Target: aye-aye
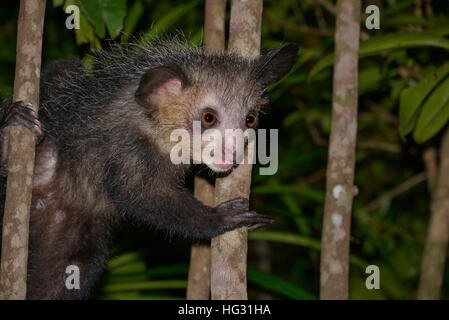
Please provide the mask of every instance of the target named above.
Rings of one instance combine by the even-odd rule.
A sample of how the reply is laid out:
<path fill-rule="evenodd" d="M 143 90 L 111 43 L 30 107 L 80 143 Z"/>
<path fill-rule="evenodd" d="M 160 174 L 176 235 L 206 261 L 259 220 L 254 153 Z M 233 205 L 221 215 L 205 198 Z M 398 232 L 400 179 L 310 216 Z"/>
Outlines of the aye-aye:
<path fill-rule="evenodd" d="M 189 166 L 184 164 L 175 165 L 170 159 L 170 151 L 174 144 L 169 135 L 175 129 L 183 128 L 192 134 L 192 123 L 200 120 L 202 129 L 214 128 L 224 133 L 225 129 L 244 129 L 256 127 L 259 110 L 268 101 L 265 91 L 268 86 L 281 79 L 291 68 L 297 56 L 297 45 L 291 44 L 269 51 L 257 58 L 243 58 L 231 53 L 205 53 L 201 48 L 191 48 L 176 40 L 156 40 L 145 44 L 118 46 L 95 54 L 91 68 L 86 68 L 79 59 L 67 59 L 57 62 L 41 75 L 39 118 L 26 102 L 5 103 L 2 107 L 4 115 L 0 130 L 0 209 L 3 215 L 9 144 L 9 129 L 15 125 L 24 125 L 36 135 L 37 141 L 31 210 L 27 299 L 86 299 L 101 273 L 107 256 L 111 227 L 126 220 L 150 225 L 169 234 L 196 239 L 209 239 L 237 227 L 248 226 L 250 230 L 273 223 L 274 219 L 247 209 L 247 200 L 239 198 L 226 202 L 214 208 L 206 206 L 196 200 L 183 184 Z M 74 264 L 80 269 L 80 290 L 68 290 L 65 285 L 66 267 Z M 235 165 L 235 160 L 242 157 L 233 150 L 234 165 L 223 160 L 206 164 L 213 172 L 228 173 Z M 232 142 L 221 144 L 232 151 Z"/>

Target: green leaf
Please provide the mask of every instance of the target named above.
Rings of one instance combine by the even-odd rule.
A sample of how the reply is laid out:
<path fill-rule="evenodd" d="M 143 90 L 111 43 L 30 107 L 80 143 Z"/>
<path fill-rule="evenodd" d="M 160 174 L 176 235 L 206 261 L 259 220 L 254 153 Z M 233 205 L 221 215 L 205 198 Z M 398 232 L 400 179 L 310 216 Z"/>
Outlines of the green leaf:
<path fill-rule="evenodd" d="M 88 20 L 92 23 L 95 28 L 96 33 L 102 38 L 106 37 L 105 36 L 105 29 L 103 17 L 103 9 L 100 0 L 80 0 L 85 13 L 86 13 Z"/>
<path fill-rule="evenodd" d="M 360 70 L 358 78 L 358 88 L 359 94 L 360 96 L 364 94 L 369 92 L 376 91 L 378 88 L 383 77 L 379 66 L 370 66 L 370 67 Z"/>
<path fill-rule="evenodd" d="M 419 116 L 417 125 L 414 131 L 413 136 L 416 142 L 421 143 L 425 142 L 439 132 L 441 128 L 445 125 L 449 118 L 449 78 L 446 78 L 435 90 L 432 94 L 426 101 L 422 107 L 422 111 Z"/>
<path fill-rule="evenodd" d="M 123 23 L 126 13 L 126 0 L 103 0 L 102 3 L 103 3 L 104 17 L 108 31 L 112 38 L 115 38 L 123 28 Z"/>
<path fill-rule="evenodd" d="M 382 27 L 392 26 L 405 25 L 428 25 L 429 21 L 423 18 L 417 17 L 416 15 L 410 14 L 402 14 L 392 17 L 388 18 L 385 22 L 382 23 Z"/>
<path fill-rule="evenodd" d="M 108 260 L 106 269 L 113 269 L 119 267 L 121 267 L 126 264 L 135 262 L 141 260 L 141 254 L 137 252 L 127 252 L 120 255 L 114 257 Z"/>
<path fill-rule="evenodd" d="M 95 27 L 95 31 L 100 38 L 105 38 L 106 35 L 105 24 L 109 34 L 113 39 L 117 36 L 123 27 L 123 23 L 126 13 L 126 0 L 80 0 L 83 10 L 83 12 L 86 16 L 89 22 Z"/>
<path fill-rule="evenodd" d="M 408 84 L 408 79 L 406 78 L 400 78 L 398 79 L 392 79 L 391 82 L 391 86 L 390 97 L 395 101 L 397 101 L 399 99 L 400 95 L 406 88 Z"/>
<path fill-rule="evenodd" d="M 248 233 L 248 239 L 253 240 L 264 240 L 277 242 L 284 243 L 306 247 L 315 250 L 321 250 L 321 246 L 320 241 L 312 238 L 304 237 L 298 235 L 293 233 L 274 231 L 256 231 Z M 367 262 L 355 255 L 350 255 L 350 263 L 356 266 L 363 268 L 369 264 Z"/>
<path fill-rule="evenodd" d="M 123 283 L 106 285 L 102 288 L 102 293 L 106 293 L 126 291 L 146 290 L 163 289 L 185 289 L 187 286 L 187 280 L 154 280 L 152 281 Z"/>
<path fill-rule="evenodd" d="M 381 16 L 384 17 L 388 15 L 390 15 L 403 9 L 415 3 L 417 1 L 415 0 L 404 0 L 402 1 L 397 1 L 399 2 L 395 4 L 387 7 L 382 10 L 381 12 Z"/>
<path fill-rule="evenodd" d="M 437 26 L 427 29 L 427 32 L 430 33 L 441 36 L 445 36 L 449 34 L 449 24 L 447 23 L 443 23 L 445 24 L 438 24 Z"/>
<path fill-rule="evenodd" d="M 94 30 L 87 20 L 87 17 L 81 13 L 80 18 L 80 29 L 75 29 L 75 33 L 77 44 L 79 45 L 83 43 L 95 43 L 95 34 Z"/>
<path fill-rule="evenodd" d="M 112 277 L 117 276 L 121 277 L 126 275 L 127 276 L 143 275 L 146 270 L 146 265 L 144 260 L 141 260 L 126 264 L 122 266 L 113 268 L 114 269 L 109 270 L 109 275 L 114 276 Z"/>
<path fill-rule="evenodd" d="M 404 48 L 426 46 L 442 48 L 449 50 L 449 40 L 432 33 L 422 32 L 420 33 L 414 32 L 408 33 L 395 33 L 377 36 L 365 41 L 361 42 L 359 54 L 359 58 L 362 58 L 374 55 L 386 50 Z M 317 73 L 334 64 L 334 55 L 330 54 L 322 59 L 314 66 L 309 75 L 309 80 Z"/>
<path fill-rule="evenodd" d="M 433 69 L 415 86 L 403 90 L 400 96 L 400 104 L 399 108 L 400 128 L 399 126 L 400 133 L 403 137 L 409 133 L 415 128 L 418 117 L 421 110 L 423 101 L 441 80 L 449 74 L 449 63 L 446 63 L 437 70 Z"/>
<path fill-rule="evenodd" d="M 248 282 L 257 284 L 262 287 L 271 290 L 284 296 L 292 299 L 301 300 L 316 300 L 317 297 L 301 287 L 293 284 L 279 277 L 269 273 L 253 268 L 249 267 L 247 271 L 247 276 Z"/>
<path fill-rule="evenodd" d="M 198 46 L 199 46 L 203 43 L 204 39 L 204 28 L 202 27 L 191 37 L 190 41 L 193 45 Z"/>
<path fill-rule="evenodd" d="M 316 250 L 320 250 L 320 241 L 312 238 L 300 236 L 296 234 L 283 232 L 273 231 L 256 231 L 248 233 L 248 239 L 253 240 L 263 240 L 279 242 L 291 244 L 305 247 Z"/>
<path fill-rule="evenodd" d="M 290 112 L 290 113 L 286 115 L 283 121 L 282 126 L 286 128 L 296 125 L 303 117 L 303 115 L 298 111 L 293 111 L 295 112 Z"/>
<path fill-rule="evenodd" d="M 172 276 L 187 275 L 189 266 L 184 264 L 175 264 L 173 265 L 166 265 L 157 267 L 149 268 L 145 268 L 144 270 L 134 271 L 129 269 L 129 267 L 127 271 L 124 267 L 128 266 L 127 264 L 123 267 L 110 270 L 108 275 L 108 279 L 111 279 L 120 277 L 124 278 L 129 277 L 141 276 L 143 275 L 155 277 L 160 276 Z M 132 267 L 132 263 L 130 266 Z"/>
<path fill-rule="evenodd" d="M 318 148 L 320 149 L 313 150 L 309 152 L 300 154 L 293 154 L 288 158 L 280 162 L 279 165 L 277 174 L 288 172 L 292 167 L 296 167 L 303 164 L 308 163 L 315 161 L 321 157 L 327 156 L 327 148 Z M 262 181 L 267 179 L 267 177 L 272 177 L 264 175 L 254 174 L 252 181 L 254 186 L 254 183 Z M 256 172 L 256 170 L 253 171 Z"/>
<path fill-rule="evenodd" d="M 162 33 L 193 9 L 203 1 L 200 0 L 194 0 L 175 7 L 166 15 L 156 22 L 152 28 L 144 35 L 143 40 L 149 40 L 154 36 Z"/>
<path fill-rule="evenodd" d="M 144 11 L 144 8 L 141 2 L 142 1 L 136 1 L 130 9 L 128 15 L 127 13 L 126 18 L 124 24 L 124 28 L 125 38 L 128 38 L 128 35 L 133 32 L 134 29 L 142 15 Z"/>
<path fill-rule="evenodd" d="M 62 6 L 64 4 L 64 0 L 53 0 L 52 3 L 53 1 L 53 6 L 55 7 Z"/>
<path fill-rule="evenodd" d="M 252 193 L 256 195 L 281 194 L 287 194 L 285 193 L 299 195 L 309 200 L 319 203 L 324 203 L 324 193 L 320 190 L 314 189 L 305 185 L 260 185 L 262 186 L 257 186 L 252 189 Z"/>
<path fill-rule="evenodd" d="M 123 292 L 107 294 L 100 296 L 100 299 L 107 300 L 185 300 L 185 297 L 168 296 L 164 295 L 152 294 L 143 294 L 140 292 L 136 292 L 130 291 L 132 292 Z"/>

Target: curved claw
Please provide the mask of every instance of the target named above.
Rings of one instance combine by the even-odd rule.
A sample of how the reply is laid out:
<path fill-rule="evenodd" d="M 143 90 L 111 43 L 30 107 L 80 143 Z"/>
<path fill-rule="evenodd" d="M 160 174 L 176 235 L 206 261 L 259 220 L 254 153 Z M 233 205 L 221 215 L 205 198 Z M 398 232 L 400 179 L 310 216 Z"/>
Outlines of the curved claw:
<path fill-rule="evenodd" d="M 244 214 L 244 218 L 243 221 L 250 231 L 258 228 L 272 224 L 275 220 L 275 218 L 270 216 L 259 214 L 257 212 L 253 211 L 249 211 Z"/>
<path fill-rule="evenodd" d="M 41 123 L 38 119 L 38 114 L 31 108 L 29 108 L 33 105 L 27 102 L 19 101 L 9 105 L 6 110 L 6 114 L 2 125 L 0 128 L 1 132 L 9 131 L 9 128 L 16 125 L 20 125 L 24 126 L 30 130 L 34 134 L 38 137 L 42 136 L 43 132 Z"/>
<path fill-rule="evenodd" d="M 5 167 L 9 152 L 9 139 L 11 126 L 21 125 L 27 128 L 38 138 L 37 142 L 38 144 L 43 135 L 42 123 L 38 119 L 38 114 L 31 108 L 33 104 L 26 102 L 19 101 L 10 104 L 6 108 L 4 118 L 0 127 L 0 166 Z"/>
<path fill-rule="evenodd" d="M 275 220 L 275 218 L 267 215 L 258 214 L 257 212 L 253 211 L 248 211 L 248 200 L 244 198 L 237 198 L 232 200 L 222 203 L 217 207 L 217 211 L 223 216 L 224 225 L 225 229 L 230 230 L 243 226 L 247 226 L 249 231 L 257 229 L 264 226 L 272 224 Z"/>

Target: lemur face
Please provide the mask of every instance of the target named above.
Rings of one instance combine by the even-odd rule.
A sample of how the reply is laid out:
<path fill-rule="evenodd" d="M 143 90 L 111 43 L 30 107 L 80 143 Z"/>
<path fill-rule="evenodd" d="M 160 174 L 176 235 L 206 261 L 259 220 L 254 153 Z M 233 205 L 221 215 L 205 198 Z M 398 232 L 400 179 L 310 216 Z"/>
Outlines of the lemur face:
<path fill-rule="evenodd" d="M 254 131 L 257 127 L 261 107 L 268 102 L 265 91 L 268 86 L 282 78 L 290 69 L 295 61 L 298 48 L 293 43 L 252 60 L 241 58 L 231 54 L 211 55 L 199 53 L 191 59 L 199 63 L 195 66 L 162 66 L 148 70 L 141 79 L 136 94 L 136 101 L 150 113 L 158 128 L 159 147 L 169 154 L 177 142 L 170 138 L 175 129 L 186 129 L 190 135 L 189 146 L 191 163 L 204 163 L 214 172 L 226 172 L 243 161 L 245 145 L 254 138 Z M 196 140 L 198 134 L 202 136 L 199 145 Z"/>

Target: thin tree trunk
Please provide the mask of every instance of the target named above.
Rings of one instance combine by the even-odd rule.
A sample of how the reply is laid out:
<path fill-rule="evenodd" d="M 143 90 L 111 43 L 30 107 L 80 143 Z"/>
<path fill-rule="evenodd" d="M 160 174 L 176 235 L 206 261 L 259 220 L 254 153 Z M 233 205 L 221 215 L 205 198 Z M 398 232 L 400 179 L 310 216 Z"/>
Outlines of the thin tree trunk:
<path fill-rule="evenodd" d="M 422 257 L 421 269 L 421 273 L 418 290 L 417 298 L 423 300 L 438 299 L 440 298 L 443 281 L 445 264 L 447 259 L 447 252 L 449 237 L 449 129 L 447 129 L 442 142 L 440 153 L 440 164 L 432 194 L 431 213 L 425 245 Z"/>
<path fill-rule="evenodd" d="M 243 227 L 226 233 L 213 239 L 211 243 L 211 291 L 212 299 L 217 300 L 237 299 L 242 300 L 247 299 L 247 280 L 246 276 L 247 264 L 247 228 Z M 232 0 L 231 8 L 229 50 L 248 57 L 257 57 L 260 53 L 261 24 L 263 5 L 263 0 Z M 252 164 L 240 164 L 229 176 L 217 179 L 215 189 L 215 205 L 239 197 L 249 198 L 252 168 Z"/>
<path fill-rule="evenodd" d="M 210 298 L 210 245 L 204 244 L 192 244 L 189 273 L 188 276 L 187 300 L 205 300 Z M 224 50 L 225 40 L 225 24 L 226 0 L 206 0 L 205 9 L 205 27 L 204 50 L 208 52 L 219 51 Z M 196 176 L 194 182 L 194 191 L 195 197 L 201 201 L 206 205 L 210 206 L 214 206 L 214 186 L 209 183 L 206 179 Z"/>
<path fill-rule="evenodd" d="M 330 138 L 326 179 L 326 193 L 322 234 L 322 241 L 320 275 L 320 299 L 348 299 L 349 247 L 352 202 L 357 189 L 353 184 L 354 178 L 356 138 L 357 132 L 358 78 L 358 59 L 360 28 L 361 0 L 337 0 L 337 17 L 335 37 L 335 59 L 333 81 L 332 123 Z"/>
<path fill-rule="evenodd" d="M 226 4 L 226 0 L 206 0 L 205 7 L 205 18 L 204 39 L 204 43 L 205 51 L 211 52 L 216 51 L 220 51 L 224 49 L 225 43 L 225 24 Z"/>
<path fill-rule="evenodd" d="M 435 147 L 429 147 L 423 154 L 423 158 L 426 169 L 426 175 L 428 186 L 429 193 L 432 199 L 433 199 L 436 182 L 438 178 L 438 162 L 437 160 L 438 156 L 437 151 Z"/>
<path fill-rule="evenodd" d="M 26 299 L 26 287 L 29 227 L 29 217 L 32 193 L 32 185 L 34 169 L 35 145 L 35 137 L 29 130 L 21 126 L 11 128 L 10 143 L 10 153 L 8 163 L 7 189 L 4 212 L 1 261 L 0 298 L 5 299 Z M 21 0 L 20 5 L 18 27 L 16 64 L 13 101 L 26 101 L 32 103 L 34 111 L 38 111 L 42 40 L 46 0 Z"/>
<path fill-rule="evenodd" d="M 210 296 L 210 244 L 193 244 L 191 249 L 190 266 L 188 276 L 187 299 L 190 300 L 208 300 Z M 195 177 L 194 186 L 194 194 L 196 198 L 206 205 L 210 206 L 214 206 L 214 186 L 209 183 L 206 179 L 199 177 Z"/>

